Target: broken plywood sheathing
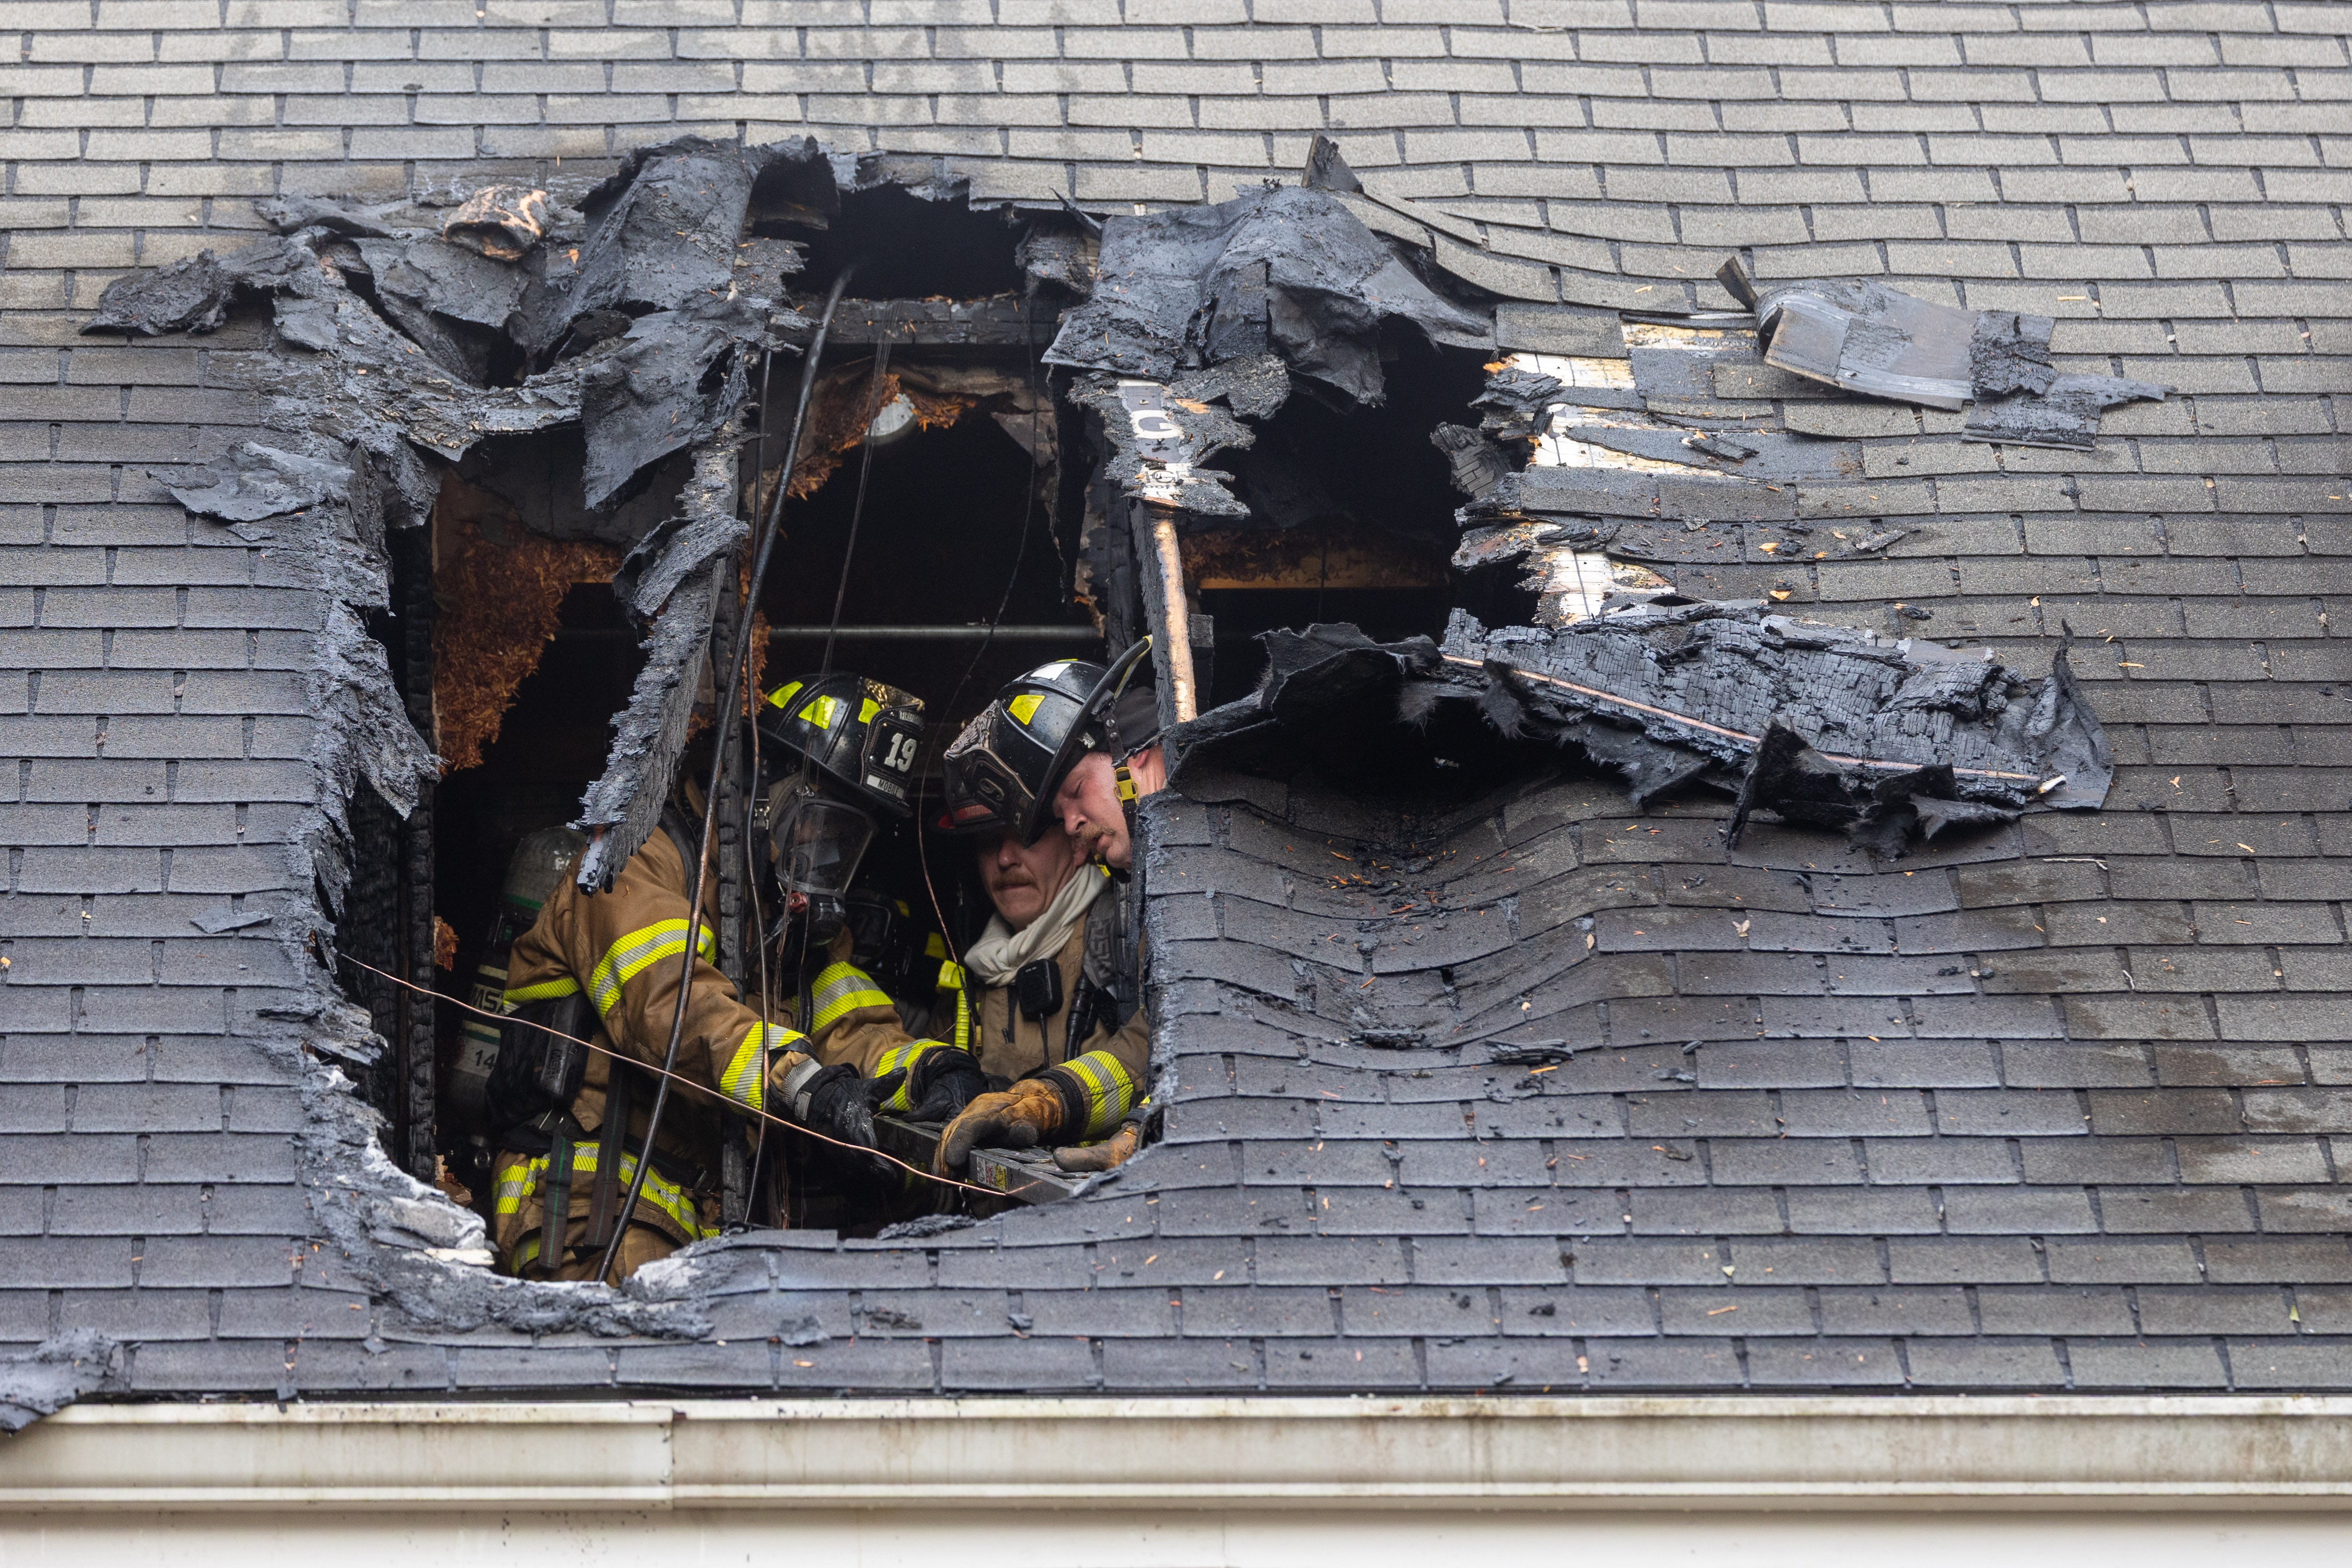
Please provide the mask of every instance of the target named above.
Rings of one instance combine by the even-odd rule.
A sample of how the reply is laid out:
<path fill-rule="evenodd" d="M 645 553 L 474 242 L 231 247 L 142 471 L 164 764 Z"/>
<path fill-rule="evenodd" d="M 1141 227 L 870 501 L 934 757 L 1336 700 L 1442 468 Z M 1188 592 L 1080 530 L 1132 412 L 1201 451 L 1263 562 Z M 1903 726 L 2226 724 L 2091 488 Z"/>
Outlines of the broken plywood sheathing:
<path fill-rule="evenodd" d="M 576 270 L 567 279 L 551 277 L 534 291 L 517 338 L 536 354 L 556 348 L 572 321 L 587 311 L 615 310 L 630 316 L 677 310 L 692 300 L 731 291 L 738 249 L 754 184 L 772 162 L 810 162 L 822 157 L 814 141 L 755 149 L 688 136 L 629 153 L 618 170 L 582 201 L 589 230 L 577 250 Z"/>
<path fill-rule="evenodd" d="M 1626 599 L 1672 593 L 1673 584 L 1654 571 L 1628 561 L 1618 561 L 1597 550 L 1576 548 L 1568 528 L 1555 521 L 1534 520 L 1512 524 L 1472 530 L 1465 533 L 1450 562 L 1455 571 L 1465 573 L 1522 561 L 1525 564 L 1517 588 L 1538 595 L 1534 623 L 1549 626 L 1565 626 L 1598 615 L 1612 599 Z"/>
<path fill-rule="evenodd" d="M 445 367 L 461 372 L 478 386 L 487 380 L 493 347 L 521 300 L 530 277 L 515 266 L 434 237 L 406 238 L 360 238 L 348 243 L 373 282 L 376 300 L 383 310 Z"/>
<path fill-rule="evenodd" d="M 737 450 L 730 426 L 696 453 L 694 476 L 681 498 L 681 512 L 633 550 L 614 577 L 614 593 L 639 625 L 646 626 L 645 661 L 626 708 L 616 719 L 606 770 L 583 795 L 580 817 L 572 824 L 594 838 L 575 873 L 582 888 L 605 888 L 655 829 L 688 733 L 689 721 L 709 654 L 710 631 L 720 584 L 750 528 L 736 516 Z"/>
<path fill-rule="evenodd" d="M 283 356 L 262 391 L 291 418 L 300 416 L 345 428 L 371 450 L 383 454 L 408 441 L 441 458 L 453 460 L 489 436 L 527 434 L 579 419 L 579 366 L 572 363 L 509 387 L 477 388 L 459 382 L 359 298 L 339 285 L 320 297 L 281 296 L 275 304 L 280 337 L 315 354 Z"/>
<path fill-rule="evenodd" d="M 624 335 L 600 342 L 580 360 L 581 416 L 587 454 L 581 482 L 589 510 L 603 510 L 630 494 L 662 458 L 708 439 L 741 405 L 749 392 L 750 361 L 755 350 L 783 347 L 769 331 L 767 300 L 729 293 L 691 298 L 677 308 L 635 317 Z"/>
<path fill-rule="evenodd" d="M 1296 374 L 1310 377 L 1361 405 L 1378 404 L 1384 395 L 1378 345 L 1379 327 L 1390 318 L 1410 321 L 1436 342 L 1491 347 L 1491 321 L 1433 294 L 1348 209 L 1326 193 L 1294 186 L 1258 190 L 1222 205 L 1106 220 L 1097 287 L 1089 300 L 1068 311 L 1045 360 L 1049 363 L 1166 383 L 1183 373 L 1234 359 L 1274 353 Z"/>
<path fill-rule="evenodd" d="M 2080 700 L 2062 649 L 2050 677 L 2035 683 L 1979 654 L 1775 615 L 1753 601 L 1631 606 L 1552 632 L 1528 627 L 1487 628 L 1456 610 L 1444 641 L 1444 679 L 1465 685 L 1466 696 L 1507 691 L 1513 723 L 1576 729 L 1594 720 L 1638 729 L 1652 739 L 1746 770 L 1748 760 L 1776 724 L 1792 730 L 1841 768 L 1873 777 L 1948 764 L 1963 798 L 2011 807 L 2095 808 L 2104 801 L 2113 765 L 2099 722 Z"/>
<path fill-rule="evenodd" d="M 1104 470 L 1124 496 L 1181 509 L 1196 518 L 1237 521 L 1250 517 L 1249 509 L 1228 491 L 1232 475 L 1202 466 L 1216 452 L 1253 446 L 1256 434 L 1231 415 L 1201 399 L 1183 397 L 1178 389 L 1155 382 L 1089 374 L 1077 379 L 1067 395 L 1074 403 L 1097 414 L 1108 451 Z"/>

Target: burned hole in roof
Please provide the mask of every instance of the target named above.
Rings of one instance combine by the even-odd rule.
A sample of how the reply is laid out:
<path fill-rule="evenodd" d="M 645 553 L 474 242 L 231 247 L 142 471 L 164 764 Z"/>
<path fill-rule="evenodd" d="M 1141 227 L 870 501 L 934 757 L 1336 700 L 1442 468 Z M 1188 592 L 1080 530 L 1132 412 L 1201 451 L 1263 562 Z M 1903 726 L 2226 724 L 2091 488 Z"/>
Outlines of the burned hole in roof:
<path fill-rule="evenodd" d="M 756 237 L 788 238 L 803 246 L 806 262 L 796 285 L 820 294 L 845 265 L 856 265 L 850 294 L 863 300 L 978 299 L 1020 291 L 1024 275 L 1015 255 L 1025 226 L 1003 211 L 975 209 L 958 200 L 927 198 L 895 184 L 843 193 L 838 208 L 813 223 L 814 212 L 782 213 L 772 217 L 756 205 L 749 232 Z"/>
<path fill-rule="evenodd" d="M 709 824 L 713 965 L 769 1016 L 821 1016 L 820 971 L 775 945 L 757 780 L 740 761 L 699 788 L 746 707 L 822 665 L 866 678 L 873 700 L 915 695 L 916 804 L 929 806 L 940 744 L 1011 675 L 1046 659 L 1147 647 L 1171 786 L 1138 809 L 1145 873 L 1119 892 L 1153 957 L 1148 1072 L 1171 1144 L 1200 1141 L 1200 1104 L 1264 1041 L 1389 1086 L 1313 1121 L 1374 1131 L 1428 1073 L 1491 1105 L 1546 1098 L 1538 1076 L 1607 1036 L 1609 989 L 1654 983 L 1664 960 L 1606 951 L 1604 914 L 1641 898 L 1580 812 L 1627 817 L 1690 862 L 1727 867 L 1807 852 L 1854 866 L 2017 852 L 2029 812 L 2097 805 L 2113 765 L 2062 651 L 2045 676 L 1892 624 L 1885 634 L 1802 614 L 1807 563 L 1882 552 L 1906 530 L 1874 514 L 1829 524 L 1810 487 L 1867 477 L 1877 440 L 1958 430 L 1958 409 L 1874 404 L 1883 426 L 1808 417 L 1875 389 L 1920 340 L 1873 335 L 1872 310 L 1924 322 L 1989 396 L 2044 396 L 2026 327 L 1847 288 L 1856 366 L 1822 353 L 1793 370 L 1748 315 L 1707 309 L 1494 310 L 1469 257 L 1435 266 L 1397 202 L 1318 181 L 1160 213 L 977 210 L 935 165 L 688 139 L 637 153 L 574 199 L 283 213 L 288 233 L 244 258 L 122 289 L 113 319 L 195 321 L 257 293 L 274 300 L 280 447 L 253 443 L 179 492 L 227 528 L 351 540 L 353 587 L 385 674 L 341 737 L 348 889 L 322 874 L 320 1005 L 284 1019 L 360 1079 L 398 1163 L 496 1226 L 506 1268 L 541 1268 L 512 1205 L 550 1190 L 487 1103 L 518 947 L 543 906 L 607 896 L 644 855 L 688 865 Z M 1098 1197 L 1158 1181 L 1165 1152 L 1095 1187 L 1044 1151 L 992 1150 L 971 1168 L 993 1197 L 902 1184 L 877 1200 L 853 1161 L 794 1135 L 763 1165 L 751 1117 L 698 1090 L 685 1111 L 709 1158 L 664 1171 L 686 1244 L 749 1226 L 916 1239 L 1013 1198 L 1069 1212 L 1008 1217 L 1004 1235 L 1085 1226 Z M 886 936 L 845 931 L 894 1009 L 967 956 L 991 912 L 966 845 L 940 848 L 902 816 L 879 824 L 860 869 Z M 939 1134 L 885 1110 L 887 1147 L 927 1166 Z M 1613 1110 L 1544 1104 L 1514 1125 L 1532 1135 Z M 772 571 L 751 581 L 751 540 L 772 515 L 785 520 Z M 421 736 L 442 759 L 437 788 L 403 783 Z M 435 1250 L 479 1263 L 481 1232 L 456 1225 Z M 599 1016 L 631 975 L 621 955 L 598 984 Z M 693 1294 L 709 1250 L 658 1276 Z M 749 696 L 721 689 L 740 637 Z M 324 1000 L 330 973 L 367 1016 Z"/>

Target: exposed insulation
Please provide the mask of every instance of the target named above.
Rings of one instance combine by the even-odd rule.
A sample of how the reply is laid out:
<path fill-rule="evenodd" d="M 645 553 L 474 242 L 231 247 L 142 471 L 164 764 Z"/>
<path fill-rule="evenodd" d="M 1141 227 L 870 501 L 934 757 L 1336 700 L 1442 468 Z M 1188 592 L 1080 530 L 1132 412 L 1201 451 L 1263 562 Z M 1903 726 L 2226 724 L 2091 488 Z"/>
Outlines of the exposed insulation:
<path fill-rule="evenodd" d="M 534 671 L 558 627 L 562 596 L 575 583 L 609 583 L 621 557 L 617 549 L 596 542 L 557 542 L 523 531 L 499 499 L 451 475 L 446 478 L 436 514 L 436 595 L 441 612 L 435 622 L 435 706 L 439 748 L 450 773 L 479 765 L 521 683 Z M 496 542 L 483 531 L 485 520 L 504 542 Z"/>
<path fill-rule="evenodd" d="M 787 493 L 794 500 L 814 496 L 862 439 L 865 432 L 882 409 L 901 394 L 898 377 L 887 374 L 876 379 L 871 360 L 838 367 L 821 375 L 811 399 L 798 461 Z"/>

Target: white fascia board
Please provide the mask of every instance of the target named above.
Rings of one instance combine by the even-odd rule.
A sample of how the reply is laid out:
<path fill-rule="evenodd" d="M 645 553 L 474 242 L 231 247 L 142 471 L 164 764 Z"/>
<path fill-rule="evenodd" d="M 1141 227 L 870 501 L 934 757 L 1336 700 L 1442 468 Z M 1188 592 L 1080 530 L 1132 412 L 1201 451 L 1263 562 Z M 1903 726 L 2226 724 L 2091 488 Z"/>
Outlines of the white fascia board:
<path fill-rule="evenodd" d="M 0 1443 L 0 1510 L 305 1510 L 429 1505 L 437 1510 L 610 1505 L 637 1510 L 907 1508 L 1107 1503 L 1173 1509 L 2338 1509 L 2352 1505 L 2352 1399 L 2320 1397 L 1913 1397 L 1872 1398 L 1436 1398 L 740 1400 L 521 1404 L 77 1405 Z"/>

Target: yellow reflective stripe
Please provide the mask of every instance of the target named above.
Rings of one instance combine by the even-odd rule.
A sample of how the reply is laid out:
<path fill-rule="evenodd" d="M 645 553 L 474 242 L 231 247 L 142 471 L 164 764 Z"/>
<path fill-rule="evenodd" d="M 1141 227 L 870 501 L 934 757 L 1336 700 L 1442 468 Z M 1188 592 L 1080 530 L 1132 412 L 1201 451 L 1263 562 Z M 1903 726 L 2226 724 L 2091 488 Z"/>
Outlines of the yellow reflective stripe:
<path fill-rule="evenodd" d="M 782 685 L 767 698 L 768 704 L 782 709 L 788 708 L 792 700 L 803 688 L 803 683 L 796 680 Z"/>
<path fill-rule="evenodd" d="M 969 1051 L 972 1037 L 972 1023 L 970 996 L 968 991 L 959 988 L 956 994 L 955 1047 Z"/>
<path fill-rule="evenodd" d="M 951 961 L 946 961 L 941 963 L 939 973 L 938 985 L 941 988 L 961 992 L 966 986 L 966 974 L 962 966 Z"/>
<path fill-rule="evenodd" d="M 1138 1100 L 1137 1085 L 1130 1072 L 1110 1052 L 1097 1050 L 1076 1058 L 1060 1066 L 1079 1082 L 1087 1100 L 1086 1117 L 1076 1136 L 1080 1140 L 1093 1140 L 1107 1136 Z"/>
<path fill-rule="evenodd" d="M 856 1008 L 873 1005 L 890 1006 L 890 999 L 861 971 L 845 962 L 831 964 L 819 973 L 813 985 L 811 1033 L 819 1034 Z"/>
<path fill-rule="evenodd" d="M 806 1045 L 806 1037 L 783 1026 L 761 1023 L 751 1026 L 719 1077 L 719 1087 L 731 1099 L 756 1113 L 764 1111 L 764 1089 L 768 1058 L 772 1051 L 795 1049 Z"/>
<path fill-rule="evenodd" d="M 656 1170 L 648 1171 L 639 1202 L 654 1206 L 679 1225 L 689 1239 L 701 1239 L 719 1232 L 703 1230 L 692 1195 Z M 525 1200 L 540 1188 L 549 1163 L 548 1155 L 535 1155 L 524 1163 L 506 1165 L 495 1173 L 494 1212 L 501 1216 L 519 1214 Z M 587 1184 L 581 1178 L 593 1178 L 597 1169 L 599 1148 L 593 1142 L 574 1144 L 572 1166 L 574 1195 L 584 1192 Z M 617 1180 L 625 1185 L 635 1179 L 636 1156 L 624 1150 Z"/>
<path fill-rule="evenodd" d="M 877 1060 L 871 1078 L 879 1079 L 901 1068 L 908 1068 L 908 1076 L 889 1098 L 876 1108 L 882 1111 L 903 1113 L 913 1107 L 911 1089 L 916 1062 L 924 1052 L 941 1047 L 942 1042 L 918 1040 L 885 1050 Z"/>
<path fill-rule="evenodd" d="M 654 963 L 682 954 L 685 944 L 686 920 L 667 920 L 625 933 L 610 946 L 589 976 L 589 992 L 601 1017 L 608 1015 L 620 1000 L 621 991 L 627 982 Z M 707 923 L 697 931 L 697 950 L 705 961 L 715 952 L 715 937 Z"/>
<path fill-rule="evenodd" d="M 579 983 L 569 974 L 506 991 L 501 995 L 502 1005 L 509 1010 L 531 1002 L 552 999 L 579 993 Z"/>
<path fill-rule="evenodd" d="M 734 1054 L 719 1074 L 719 1086 L 730 1099 L 757 1113 L 764 1110 L 763 1089 L 769 1026 L 755 1022 L 740 1042 Z"/>
<path fill-rule="evenodd" d="M 519 1213 L 523 1200 L 535 1186 L 533 1164 L 527 1163 L 502 1167 L 496 1173 L 494 1190 L 494 1213 L 499 1215 L 510 1215 Z M 546 1162 L 543 1157 L 535 1163 L 542 1169 Z"/>

